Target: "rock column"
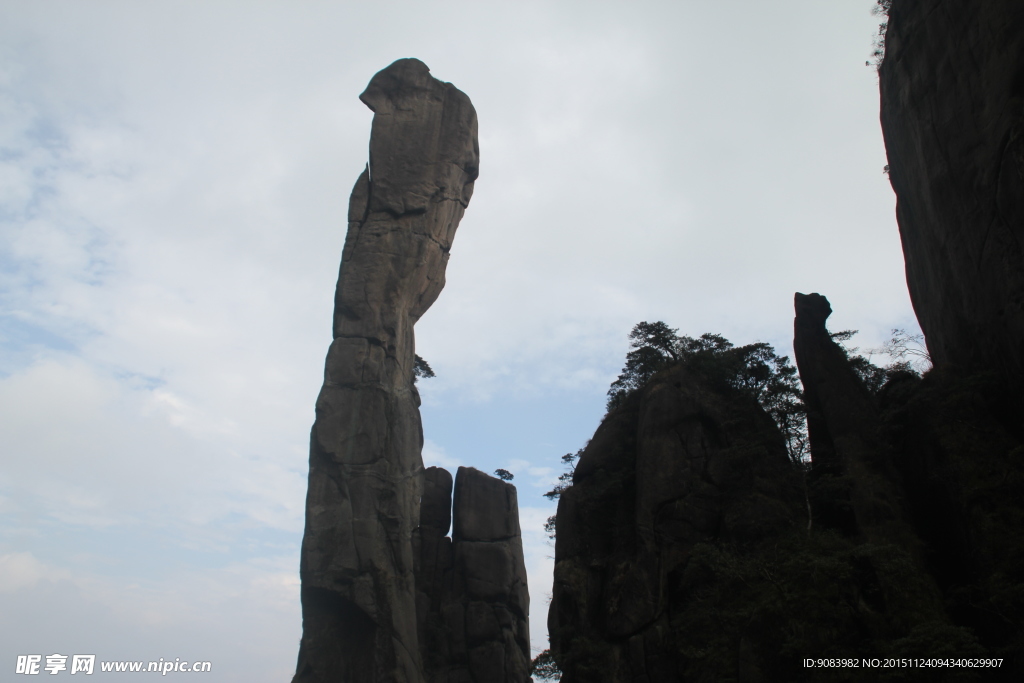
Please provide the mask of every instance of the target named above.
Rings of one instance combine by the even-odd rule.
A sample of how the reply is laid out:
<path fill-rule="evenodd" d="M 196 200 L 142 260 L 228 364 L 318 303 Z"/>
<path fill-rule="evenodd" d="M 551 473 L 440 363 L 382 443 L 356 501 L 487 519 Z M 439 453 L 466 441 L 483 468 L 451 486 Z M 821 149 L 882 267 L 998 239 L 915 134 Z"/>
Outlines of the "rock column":
<path fill-rule="evenodd" d="M 369 164 L 352 189 L 349 222 L 335 298 L 333 333 L 311 436 L 309 482 L 301 562 L 303 630 L 295 682 L 415 683 L 423 680 L 417 628 L 412 534 L 419 522 L 423 472 L 418 394 L 413 383 L 414 351 L 413 326 L 435 300 L 444 285 L 444 274 L 455 231 L 471 197 L 479 163 L 476 113 L 468 97 L 450 84 L 432 78 L 425 63 L 403 58 L 375 75 L 360 98 L 373 112 Z"/>
<path fill-rule="evenodd" d="M 825 324 L 833 309 L 823 295 L 796 293 L 795 298 L 794 345 L 795 357 L 804 391 L 812 458 L 812 479 L 823 476 L 844 477 L 849 484 L 849 503 L 853 517 L 845 531 L 862 534 L 868 541 L 896 543 L 905 548 L 915 550 L 921 545 L 910 528 L 905 503 L 891 449 L 882 436 L 879 416 L 870 393 L 853 371 L 845 352 L 830 336 Z M 837 500 L 822 501 L 822 507 L 836 506 Z"/>

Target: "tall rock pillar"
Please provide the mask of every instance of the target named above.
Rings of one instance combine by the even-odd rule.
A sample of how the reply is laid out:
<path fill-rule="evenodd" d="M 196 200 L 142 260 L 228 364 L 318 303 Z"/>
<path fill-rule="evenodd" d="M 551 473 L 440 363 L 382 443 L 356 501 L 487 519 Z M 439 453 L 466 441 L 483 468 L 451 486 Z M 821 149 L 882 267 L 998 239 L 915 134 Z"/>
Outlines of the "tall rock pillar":
<path fill-rule="evenodd" d="M 846 476 L 851 485 L 848 494 L 853 516 L 846 531 L 855 531 L 870 541 L 878 543 L 895 543 L 907 549 L 916 549 L 920 543 L 910 528 L 899 476 L 895 468 L 891 451 L 882 434 L 879 416 L 870 393 L 853 371 L 846 354 L 831 337 L 825 323 L 833 310 L 823 295 L 795 293 L 794 343 L 795 359 L 803 385 L 812 460 L 812 479 L 828 476 Z M 841 519 L 826 519 L 826 525 L 847 526 Z M 820 501 L 827 508 L 834 507 L 840 500 Z"/>
<path fill-rule="evenodd" d="M 303 626 L 295 683 L 420 683 L 423 679 L 418 643 L 412 535 L 419 522 L 423 472 L 419 397 L 413 383 L 414 325 L 443 289 L 445 270 L 455 231 L 472 194 L 479 159 L 476 113 L 468 97 L 450 84 L 432 78 L 426 65 L 415 59 L 401 59 L 375 75 L 360 98 L 374 113 L 368 166 L 357 181 L 350 198 L 349 222 L 335 298 L 333 333 L 311 436 L 309 481 L 301 562 Z"/>

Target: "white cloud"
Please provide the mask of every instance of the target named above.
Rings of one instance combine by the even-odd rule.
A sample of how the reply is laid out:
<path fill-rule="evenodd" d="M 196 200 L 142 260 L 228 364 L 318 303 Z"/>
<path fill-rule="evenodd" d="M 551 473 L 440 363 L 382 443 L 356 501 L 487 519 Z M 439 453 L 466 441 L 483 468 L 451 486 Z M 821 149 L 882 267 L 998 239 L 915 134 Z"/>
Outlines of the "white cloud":
<path fill-rule="evenodd" d="M 300 630 L 298 582 L 292 558 L 271 558 L 204 571 L 179 573 L 161 582 L 117 580 L 50 567 L 26 553 L 0 554 L 0 591 L 8 591 L 0 618 L 0 635 L 6 652 L 96 654 L 98 661 L 180 659 L 212 661 L 218 680 L 240 683 L 257 680 L 281 680 L 291 676 Z"/>
<path fill-rule="evenodd" d="M 181 405 L 168 402 L 166 390 L 135 388 L 76 357 L 54 355 L 0 381 L 0 430 L 5 434 L 5 465 L 0 483 L 7 496 L 40 517 L 51 517 L 73 525 L 102 526 L 144 523 L 163 527 L 184 524 L 205 524 L 229 514 L 241 514 L 281 528 L 298 530 L 301 517 L 300 504 L 303 484 L 300 474 L 285 471 L 272 460 L 238 456 L 229 451 L 232 441 L 239 440 L 231 430 L 198 430 L 181 416 Z"/>
<path fill-rule="evenodd" d="M 45 565 L 28 552 L 15 552 L 0 555 L 0 593 L 19 591 L 35 586 L 40 580 L 52 580 L 65 578 L 70 575 L 65 571 L 56 570 Z"/>
<path fill-rule="evenodd" d="M 293 602 L 295 567 L 259 568 L 255 557 L 278 557 L 274 544 L 297 546 L 302 520 L 309 427 L 322 374 L 349 189 L 365 161 L 370 112 L 355 98 L 374 72 L 398 57 L 415 55 L 473 97 L 481 122 L 482 176 L 453 248 L 445 292 L 417 328 L 418 349 L 439 376 L 421 384 L 425 409 L 445 412 L 478 442 L 428 436 L 423 448 L 426 464 L 488 468 L 512 461 L 524 506 L 557 478 L 562 443 L 584 443 L 596 419 L 566 419 L 568 399 L 597 405 L 622 364 L 628 330 L 639 320 L 664 320 L 685 333 L 721 332 L 737 343 L 766 339 L 789 353 L 793 291 L 821 291 L 834 303 L 833 329 L 859 328 L 861 347 L 878 346 L 891 327 L 912 327 L 878 126 L 875 74 L 863 66 L 876 25 L 868 3 L 743 4 L 740 11 L 711 3 L 526 2 L 515 5 L 392 3 L 84 3 L 45 1 L 6 6 L 0 28 L 0 428 L 5 456 L 0 467 L 0 540 L 8 546 L 39 597 L 48 581 L 69 601 L 88 595 L 118 626 L 122 572 L 137 571 L 137 587 L 124 591 L 151 613 L 185 624 L 172 596 L 234 596 L 203 633 L 229 650 L 265 625 L 263 590 Z M 80 558 L 95 573 L 72 581 L 38 567 L 60 567 L 52 540 L 73 530 L 99 545 L 117 533 L 142 530 L 187 555 L 178 579 L 150 567 L 126 569 L 135 560 L 124 547 L 111 551 L 110 565 Z M 551 552 L 540 528 L 550 511 L 526 505 L 522 510 L 534 602 L 533 637 L 541 640 Z M 552 407 L 546 419 L 567 424 L 561 434 L 537 436 L 513 460 L 501 448 L 537 426 L 485 410 L 512 401 Z M 78 611 L 64 622 L 73 632 L 93 617 Z M 53 623 L 22 611 L 36 626 Z M 213 584 L 198 580 L 213 565 Z"/>
<path fill-rule="evenodd" d="M 458 468 L 462 463 L 448 455 L 443 447 L 428 439 L 424 439 L 422 451 L 422 456 L 424 467 L 429 467 L 436 466 L 447 470 L 454 475 Z"/>

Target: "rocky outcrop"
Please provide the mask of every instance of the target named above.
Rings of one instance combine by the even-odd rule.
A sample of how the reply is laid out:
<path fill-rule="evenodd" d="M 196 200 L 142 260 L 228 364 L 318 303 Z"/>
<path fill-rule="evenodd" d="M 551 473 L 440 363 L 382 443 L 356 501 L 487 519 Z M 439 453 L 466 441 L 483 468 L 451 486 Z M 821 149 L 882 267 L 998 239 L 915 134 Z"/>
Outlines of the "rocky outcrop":
<path fill-rule="evenodd" d="M 682 366 L 661 373 L 607 416 L 582 456 L 558 509 L 555 578 L 549 621 L 552 654 L 565 673 L 562 681 L 973 680 L 1020 680 L 1024 673 L 1024 404 L 1019 388 L 1024 378 L 1024 4 L 1014 0 L 891 0 L 880 72 L 883 128 L 910 292 L 936 368 L 922 376 L 892 367 L 882 388 L 869 389 L 825 326 L 832 309 L 824 296 L 797 294 L 794 344 L 805 400 L 812 463 L 787 467 L 772 426 L 751 404 Z M 827 651 L 839 658 L 998 660 L 999 669 L 818 670 L 799 667 L 800 658 Z"/>
<path fill-rule="evenodd" d="M 834 652 L 839 657 L 896 658 L 1009 656 L 1017 652 L 1019 602 L 1006 585 L 1020 586 L 1017 552 L 996 552 L 989 542 L 1012 533 L 1006 520 L 982 510 L 983 502 L 972 499 L 974 483 L 1016 521 L 1023 519 L 988 471 L 991 459 L 978 469 L 950 455 L 968 433 L 991 423 L 961 425 L 946 412 L 939 421 L 946 434 L 925 444 L 908 443 L 907 434 L 926 435 L 938 427 L 933 416 L 949 410 L 942 400 L 916 393 L 924 382 L 907 373 L 893 378 L 880 397 L 870 392 L 824 325 L 832 309 L 823 295 L 796 295 L 795 344 L 811 431 L 812 466 L 789 460 L 780 430 L 724 357 L 694 355 L 657 374 L 609 412 L 581 456 L 558 507 L 554 583 L 549 618 L 551 652 L 564 673 L 563 682 L 845 680 L 886 680 L 891 671 L 845 677 L 801 667 L 805 652 Z M 984 574 L 967 567 L 943 574 L 938 565 L 957 555 L 993 558 Z M 977 617 L 984 608 L 1000 613 L 1005 631 L 997 637 L 979 628 Z M 1005 450 L 1011 442 L 974 436 L 980 450 Z M 936 527 L 969 510 L 976 527 L 952 523 Z M 957 472 L 973 472 L 971 483 L 956 480 Z M 972 672 L 956 672 L 963 680 L 974 680 Z"/>
<path fill-rule="evenodd" d="M 421 514 L 421 526 L 417 533 L 417 598 L 419 602 L 421 646 L 428 683 L 475 683 L 508 682 L 523 683 L 530 680 L 529 598 L 515 486 L 471 468 L 459 467 L 454 485 L 454 507 L 450 474 L 439 468 L 428 468 Z M 448 518 L 453 521 L 452 537 L 447 539 Z"/>
<path fill-rule="evenodd" d="M 335 298 L 333 333 L 311 436 L 309 482 L 301 562 L 303 630 L 295 682 L 414 682 L 424 680 L 417 629 L 413 534 L 418 525 L 423 479 L 419 398 L 413 382 L 414 352 L 413 326 L 434 301 L 444 285 L 444 273 L 455 232 L 471 196 L 478 167 L 477 121 L 470 99 L 452 85 L 432 78 L 425 64 L 403 58 L 375 75 L 360 98 L 373 112 L 369 163 L 351 193 L 348 228 Z"/>
<path fill-rule="evenodd" d="M 867 543 L 883 551 L 868 561 L 875 573 L 881 573 L 878 565 L 898 559 L 906 564 L 905 571 L 914 574 L 914 583 L 921 588 L 910 604 L 902 600 L 903 586 L 879 583 L 887 609 L 910 623 L 949 623 L 938 589 L 924 565 L 926 550 L 914 526 L 899 466 L 901 460 L 887 437 L 877 400 L 853 370 L 847 352 L 832 339 L 825 322 L 832 312 L 828 299 L 820 294 L 795 293 L 794 343 L 795 358 L 803 388 L 812 461 L 808 479 L 808 497 L 818 525 Z"/>
<path fill-rule="evenodd" d="M 558 507 L 554 587 L 548 622 L 552 651 L 564 673 L 562 682 L 625 681 L 722 680 L 728 671 L 744 670 L 756 677 L 760 658 L 744 644 L 729 615 L 714 616 L 717 608 L 708 597 L 719 585 L 705 570 L 705 560 L 739 548 L 759 548 L 779 533 L 804 524 L 799 477 L 790 466 L 781 433 L 753 399 L 716 389 L 682 366 L 661 372 L 642 390 L 609 413 L 582 454 L 574 472 L 572 485 L 562 493 Z M 702 648 L 715 651 L 711 657 L 700 656 Z"/>
<path fill-rule="evenodd" d="M 880 608 L 921 635 L 941 631 L 981 656 L 1004 658 L 1006 664 L 994 679 L 1019 680 L 1024 649 L 1024 601 L 1016 595 L 1024 581 L 1024 543 L 1018 530 L 1024 521 L 1024 447 L 991 410 L 994 379 L 937 368 L 922 378 L 905 370 L 893 370 L 876 396 L 856 376 L 843 349 L 832 341 L 824 325 L 831 309 L 824 296 L 796 294 L 795 349 L 805 396 L 813 462 L 808 478 L 809 497 L 818 527 L 836 531 L 875 551 L 864 557 L 864 566 L 881 578 L 894 562 L 903 565 L 901 581 L 874 581 Z M 919 635 L 916 650 L 939 649 L 941 641 Z M 908 600 L 907 584 L 917 586 Z"/>
<path fill-rule="evenodd" d="M 892 0 L 885 40 L 885 56 L 880 69 L 881 117 L 891 183 L 897 197 L 897 215 L 905 259 L 909 291 L 935 366 L 964 373 L 991 372 L 1004 379 L 1007 387 L 1024 381 L 1024 6 L 1016 0 Z M 1019 407 L 1014 420 L 1022 424 Z"/>

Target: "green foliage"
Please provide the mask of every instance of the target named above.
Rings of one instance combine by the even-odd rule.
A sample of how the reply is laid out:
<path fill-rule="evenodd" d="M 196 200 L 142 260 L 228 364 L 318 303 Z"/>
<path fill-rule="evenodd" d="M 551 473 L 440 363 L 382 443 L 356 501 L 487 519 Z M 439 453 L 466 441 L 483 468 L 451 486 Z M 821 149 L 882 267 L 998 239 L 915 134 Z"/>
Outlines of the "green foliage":
<path fill-rule="evenodd" d="M 550 500 L 557 500 L 563 492 L 572 485 L 572 479 L 576 463 L 583 452 L 585 448 L 581 448 L 575 453 L 568 453 L 562 456 L 561 461 L 568 469 L 559 476 L 558 481 L 554 488 L 543 495 Z M 553 525 L 549 531 L 553 532 Z"/>
<path fill-rule="evenodd" d="M 554 539 L 556 535 L 557 515 L 553 515 L 548 517 L 544 525 L 544 529 L 550 539 Z"/>
<path fill-rule="evenodd" d="M 414 359 L 413 380 L 414 384 L 419 378 L 431 378 L 435 377 L 435 373 L 425 359 L 415 354 Z"/>
<path fill-rule="evenodd" d="M 580 449 L 575 453 L 567 453 L 561 457 L 561 462 L 568 468 L 558 477 L 558 483 L 549 491 L 542 495 L 553 501 L 558 499 L 563 492 L 572 486 L 572 479 L 576 463 L 584 451 L 585 447 Z M 544 529 L 550 539 L 554 539 L 556 535 L 556 515 L 549 516 L 544 525 Z"/>
<path fill-rule="evenodd" d="M 774 420 L 785 435 L 791 459 L 797 463 L 805 461 L 808 453 L 803 403 L 796 369 L 786 356 L 779 356 L 769 344 L 760 342 L 737 347 L 719 334 L 706 333 L 696 338 L 678 335 L 677 330 L 660 321 L 655 323 L 641 322 L 635 326 L 629 336 L 632 350 L 628 352 L 622 372 L 609 389 L 607 406 L 609 411 L 620 405 L 631 395 L 646 384 L 657 372 L 676 363 L 682 363 L 719 388 L 737 391 L 758 401 Z"/>
<path fill-rule="evenodd" d="M 872 9 L 872 15 L 883 17 L 873 41 L 873 51 L 872 53 L 873 61 L 866 62 L 866 65 L 874 65 L 876 69 L 880 69 L 885 56 L 885 40 L 888 27 L 888 18 L 891 8 L 891 4 L 892 0 L 876 0 L 876 4 Z"/>
<path fill-rule="evenodd" d="M 504 481 L 512 481 L 514 478 L 514 474 L 507 470 L 502 468 L 497 468 L 499 469 L 494 470 L 494 475 L 500 479 Z"/>
<path fill-rule="evenodd" d="M 888 379 L 888 374 L 885 369 L 872 364 L 868 358 L 860 355 L 848 356 L 850 366 L 861 381 L 872 394 L 877 394 Z"/>
<path fill-rule="evenodd" d="M 677 334 L 676 330 L 659 321 L 654 323 L 642 322 L 637 324 L 629 334 L 631 350 L 627 353 L 626 364 L 617 380 L 613 382 L 609 391 L 608 409 L 615 407 L 628 395 L 645 385 L 654 374 L 680 358 L 682 339 Z"/>
<path fill-rule="evenodd" d="M 549 648 L 545 649 L 532 660 L 530 674 L 537 679 L 546 680 L 557 681 L 561 679 L 561 672 Z"/>
<path fill-rule="evenodd" d="M 931 444 L 942 456 L 928 461 L 927 479 L 911 476 L 907 482 L 918 489 L 925 518 L 941 520 L 921 528 L 927 542 L 937 549 L 944 563 L 955 566 L 957 559 L 984 554 L 990 570 L 980 575 L 957 574 L 962 584 L 947 593 L 950 610 L 966 616 L 959 623 L 975 629 L 983 644 L 994 652 L 1017 657 L 1024 651 L 1024 586 L 1024 495 L 1024 446 L 1019 435 L 1003 427 L 993 409 L 993 396 L 1000 400 L 1000 378 L 991 374 L 958 375 L 938 369 L 923 379 L 892 386 L 902 392 L 887 392 L 883 415 L 891 432 L 905 436 L 900 449 L 912 455 L 920 449 L 912 435 L 929 433 Z M 949 532 L 953 520 L 942 520 L 941 511 L 955 508 L 955 520 L 971 531 L 966 538 Z"/>
<path fill-rule="evenodd" d="M 669 328 L 664 322 L 659 321 L 654 323 L 642 322 L 637 324 L 630 333 L 629 338 L 634 348 L 651 348 L 674 360 L 679 360 L 678 349 L 679 340 L 676 329 Z"/>

